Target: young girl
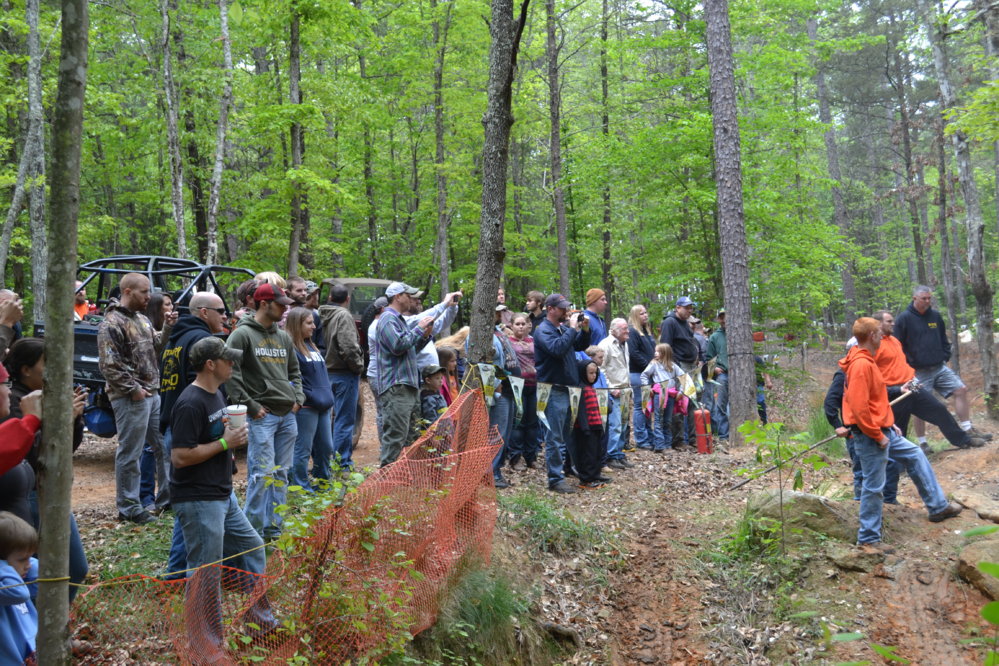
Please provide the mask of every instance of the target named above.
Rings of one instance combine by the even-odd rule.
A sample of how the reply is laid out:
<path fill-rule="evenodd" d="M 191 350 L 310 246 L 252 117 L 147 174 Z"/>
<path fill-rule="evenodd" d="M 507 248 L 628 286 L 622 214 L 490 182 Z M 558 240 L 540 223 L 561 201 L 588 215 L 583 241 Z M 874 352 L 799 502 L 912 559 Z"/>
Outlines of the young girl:
<path fill-rule="evenodd" d="M 444 371 L 444 379 L 440 391 L 449 407 L 458 397 L 459 389 L 456 371 L 457 367 L 458 356 L 457 352 L 454 348 L 447 346 L 442 346 L 437 349 L 440 365 Z"/>
<path fill-rule="evenodd" d="M 669 388 L 679 390 L 683 371 L 674 361 L 671 346 L 665 343 L 656 344 L 654 357 L 641 375 L 642 386 L 652 386 L 654 424 L 653 429 L 653 451 L 661 453 L 672 449 L 672 434 L 671 427 L 674 398 L 669 397 Z M 661 411 L 659 407 L 665 401 L 665 407 Z"/>
<path fill-rule="evenodd" d="M 521 421 L 515 425 L 511 436 L 510 449 L 510 465 L 512 469 L 522 471 L 528 468 L 533 468 L 540 449 L 542 436 L 536 408 L 537 398 L 537 373 L 535 365 L 534 338 L 530 335 L 532 328 L 529 315 L 524 312 L 513 315 L 512 324 L 513 335 L 508 338 L 521 366 L 521 376 L 525 379 L 522 396 L 523 411 Z"/>
<path fill-rule="evenodd" d="M 574 461 L 579 480 L 579 487 L 583 489 L 596 489 L 606 484 L 611 479 L 601 475 L 602 461 L 601 441 L 604 430 L 603 423 L 599 410 L 599 405 L 594 385 L 598 379 L 599 369 L 593 360 L 580 362 L 580 375 L 583 381 L 582 393 L 573 435 L 575 439 Z"/>
<path fill-rule="evenodd" d="M 303 388 L 306 398 L 305 403 L 296 414 L 298 430 L 294 451 L 291 482 L 308 490 L 313 490 L 309 479 L 308 466 L 310 455 L 313 459 L 312 477 L 319 479 L 330 480 L 330 460 L 333 454 L 333 447 L 330 414 L 334 400 L 324 358 L 311 340 L 315 327 L 312 311 L 302 307 L 296 307 L 289 310 L 286 326 L 295 346 L 303 383 Z M 350 460 L 339 462 L 345 467 L 350 467 Z"/>

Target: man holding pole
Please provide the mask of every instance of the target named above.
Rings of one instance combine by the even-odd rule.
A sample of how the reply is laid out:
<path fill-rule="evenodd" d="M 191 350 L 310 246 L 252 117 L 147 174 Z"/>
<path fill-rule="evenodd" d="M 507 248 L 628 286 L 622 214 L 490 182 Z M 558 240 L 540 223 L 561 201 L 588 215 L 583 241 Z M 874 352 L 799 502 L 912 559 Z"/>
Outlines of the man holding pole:
<path fill-rule="evenodd" d="M 855 451 L 861 462 L 863 477 L 860 500 L 858 544 L 866 549 L 884 553 L 892 552 L 891 548 L 882 543 L 882 511 L 885 471 L 889 456 L 906 468 L 927 508 L 930 522 L 939 522 L 958 515 L 962 509 L 960 505 L 947 500 L 935 477 L 931 466 L 920 448 L 902 437 L 894 422 L 888 399 L 885 381 L 874 359 L 883 337 L 879 323 L 872 318 L 864 317 L 854 323 L 853 332 L 858 342 L 839 363 L 845 374 L 845 389 L 843 401 L 843 422 L 855 439 Z"/>

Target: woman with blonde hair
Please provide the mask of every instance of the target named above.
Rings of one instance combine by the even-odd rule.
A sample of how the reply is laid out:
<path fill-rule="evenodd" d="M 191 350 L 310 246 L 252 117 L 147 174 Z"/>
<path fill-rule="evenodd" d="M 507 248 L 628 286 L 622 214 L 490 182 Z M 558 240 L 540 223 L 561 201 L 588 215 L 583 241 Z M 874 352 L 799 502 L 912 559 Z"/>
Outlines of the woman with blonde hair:
<path fill-rule="evenodd" d="M 635 447 L 649 450 L 653 448 L 652 422 L 643 412 L 641 374 L 652 360 L 655 352 L 656 339 L 654 331 L 649 323 L 649 313 L 644 305 L 638 304 L 631 308 L 628 318 L 629 328 L 628 346 L 629 350 L 629 367 L 630 381 L 633 392 L 633 428 Z M 625 451 L 629 450 L 630 443 L 625 443 Z"/>
<path fill-rule="evenodd" d="M 328 481 L 330 477 L 330 462 L 333 452 L 332 433 L 330 415 L 334 400 L 324 357 L 312 341 L 315 324 L 312 311 L 303 307 L 294 307 L 288 312 L 286 330 L 294 344 L 301 373 L 305 403 L 296 414 L 298 432 L 294 450 L 290 482 L 307 490 L 313 490 L 309 478 L 308 464 L 311 455 L 313 461 L 312 477 Z M 340 461 L 347 467 L 351 461 Z"/>
<path fill-rule="evenodd" d="M 254 279 L 260 284 L 265 283 L 265 282 L 282 289 L 286 289 L 286 281 L 282 276 L 275 272 L 271 271 L 264 271 L 256 274 Z"/>

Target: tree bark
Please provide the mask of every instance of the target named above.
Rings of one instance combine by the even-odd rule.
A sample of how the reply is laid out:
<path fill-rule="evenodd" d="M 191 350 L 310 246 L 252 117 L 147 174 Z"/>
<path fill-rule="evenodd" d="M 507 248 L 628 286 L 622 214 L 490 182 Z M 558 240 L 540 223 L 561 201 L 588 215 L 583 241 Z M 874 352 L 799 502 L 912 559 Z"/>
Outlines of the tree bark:
<path fill-rule="evenodd" d="M 218 0 L 221 38 L 223 50 L 223 87 L 216 133 L 216 141 L 215 156 L 210 188 L 207 222 L 207 242 L 206 263 L 211 264 L 218 263 L 218 218 L 223 170 L 225 158 L 228 128 L 228 118 L 232 102 L 233 65 L 229 32 L 227 0 Z"/>
<path fill-rule="evenodd" d="M 996 371 L 993 337 L 993 290 L 987 279 L 984 249 L 984 224 L 977 187 L 971 162 L 970 147 L 967 136 L 959 129 L 951 134 L 962 194 L 965 202 L 969 276 L 976 303 L 977 337 L 987 407 L 990 418 L 999 418 L 999 376 Z M 956 100 L 950 79 L 948 56 L 946 50 L 944 25 L 939 25 L 937 18 L 927 6 L 926 0 L 920 0 L 932 48 L 943 111 L 955 107 Z M 959 331 L 953 331 L 955 337 Z"/>
<path fill-rule="evenodd" d="M 303 241 L 303 219 L 304 209 L 303 202 L 304 196 L 301 190 L 301 185 L 297 171 L 302 165 L 302 128 L 300 122 L 294 121 L 290 129 L 291 155 L 292 160 L 291 167 L 294 174 L 292 178 L 291 221 L 291 236 L 289 248 L 288 276 L 299 275 L 299 262 L 300 248 Z M 301 15 L 296 2 L 292 2 L 291 13 L 289 52 L 289 105 L 301 105 L 300 27 Z"/>
<path fill-rule="evenodd" d="M 990 76 L 991 80 L 999 80 L 999 4 L 988 0 L 976 0 L 975 5 L 983 14 L 983 19 L 985 27 L 985 51 L 988 58 Z M 999 140 L 993 142 L 994 195 L 999 202 Z M 997 222 L 997 229 L 999 229 L 999 204 L 996 208 Z"/>
<path fill-rule="evenodd" d="M 714 137 L 715 176 L 727 323 L 726 328 L 729 348 L 730 390 L 730 421 L 733 440 L 737 441 L 739 425 L 756 417 L 754 356 L 752 342 L 748 255 L 743 209 L 740 143 L 733 61 L 727 0 L 707 0 L 704 5 Z"/>
<path fill-rule="evenodd" d="M 469 359 L 474 363 L 491 362 L 494 312 L 505 252 L 504 243 L 504 226 L 506 210 L 506 179 L 509 154 L 509 141 L 513 118 L 511 108 L 512 86 L 521 34 L 524 26 L 529 0 L 522 0 L 520 19 L 514 20 L 513 0 L 491 0 L 489 75 L 487 87 L 487 107 L 482 121 L 484 126 L 482 203 L 475 289 L 472 306 L 471 328 L 469 340 Z"/>
<path fill-rule="evenodd" d="M 163 81 L 167 115 L 167 133 L 171 172 L 171 201 L 173 221 L 177 236 L 178 254 L 179 258 L 188 258 L 188 254 L 184 216 L 184 203 L 183 196 L 184 188 L 183 165 L 180 146 L 178 114 L 178 101 L 173 73 L 169 7 L 168 0 L 160 0 L 160 10 L 162 23 Z"/>
<path fill-rule="evenodd" d="M 88 0 L 63 0 L 59 72 L 52 133 L 51 216 L 48 232 L 49 250 L 46 343 L 45 391 L 43 396 L 42 419 L 45 424 L 39 461 L 40 519 L 44 526 L 39 543 L 39 578 L 52 581 L 39 583 L 37 602 L 39 623 L 37 647 L 39 664 L 69 664 L 68 599 L 69 520 L 71 507 L 73 418 L 71 409 L 73 380 L 72 373 L 73 355 L 72 318 L 65 316 L 73 307 L 73 287 L 77 265 L 77 236 L 79 209 L 80 161 L 88 50 Z"/>
<path fill-rule="evenodd" d="M 448 237 L 449 217 L 447 195 L 444 104 L 443 99 L 443 70 L 451 18 L 452 2 L 447 2 L 444 11 L 443 27 L 441 24 L 438 0 L 431 0 L 433 41 L 435 53 L 433 93 L 434 99 L 435 155 L 434 161 L 435 169 L 437 221 L 434 255 L 437 261 L 442 295 L 450 292 L 450 269 L 448 248 L 449 242 Z"/>
<path fill-rule="evenodd" d="M 941 255 L 942 277 L 950 327 L 955 337 L 960 333 L 957 316 L 958 304 L 957 297 L 955 292 L 954 273 L 948 226 L 948 185 L 946 155 L 945 147 L 946 139 L 944 133 L 945 121 L 942 115 L 937 124 L 937 134 L 936 141 L 939 178 L 938 179 L 938 232 L 941 242 Z M 955 340 L 951 361 L 953 370 L 960 375 L 960 345 Z"/>
<path fill-rule="evenodd" d="M 46 181 L 43 100 L 42 83 L 42 54 L 39 29 L 39 0 L 27 0 L 26 11 L 29 26 L 28 45 L 29 60 L 27 72 L 28 92 L 28 140 L 33 146 L 28 167 L 26 187 L 28 188 L 31 246 L 33 308 L 33 323 L 44 321 L 45 312 L 48 256 L 46 238 L 46 213 L 45 209 Z"/>
<path fill-rule="evenodd" d="M 834 182 L 831 189 L 834 211 L 834 223 L 845 239 L 849 239 L 849 219 L 843 195 L 843 179 L 839 161 L 839 151 L 828 96 L 823 63 L 817 61 L 815 79 L 820 121 L 825 125 L 824 140 L 829 173 Z M 846 330 L 850 331 L 856 318 L 857 306 L 857 299 L 851 264 L 847 256 L 841 255 L 842 267 L 840 271 L 844 301 L 844 318 Z M 817 20 L 809 19 L 806 24 L 809 39 L 814 43 L 817 39 Z"/>
<path fill-rule="evenodd" d="M 569 256 L 567 232 L 565 192 L 562 185 L 561 126 L 561 93 L 559 77 L 557 26 L 555 8 L 555 0 L 546 0 L 546 25 L 547 37 L 546 52 L 549 94 L 550 140 L 550 155 L 552 178 L 552 193 L 557 240 L 557 252 L 560 294 L 568 295 L 570 291 Z"/>
<path fill-rule="evenodd" d="M 611 228 L 611 193 L 610 189 L 611 173 L 605 173 L 602 191 L 602 253 L 601 262 L 602 286 L 608 300 L 608 310 L 613 312 L 612 296 L 614 292 L 613 277 L 611 270 L 611 243 L 612 239 Z M 609 93 L 607 53 L 609 14 L 608 0 L 603 0 L 601 15 L 600 73 L 601 79 L 601 129 L 605 156 L 610 149 L 609 114 Z M 580 286 L 585 289 L 585 284 Z"/>

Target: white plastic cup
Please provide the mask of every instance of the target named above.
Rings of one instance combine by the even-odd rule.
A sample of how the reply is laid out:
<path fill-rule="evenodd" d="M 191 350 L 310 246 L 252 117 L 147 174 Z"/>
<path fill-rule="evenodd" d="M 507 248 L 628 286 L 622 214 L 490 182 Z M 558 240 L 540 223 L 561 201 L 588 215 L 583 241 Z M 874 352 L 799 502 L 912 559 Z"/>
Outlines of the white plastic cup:
<path fill-rule="evenodd" d="M 247 407 L 246 405 L 231 405 L 226 408 L 229 423 L 229 427 L 234 429 L 242 427 L 246 423 Z"/>

